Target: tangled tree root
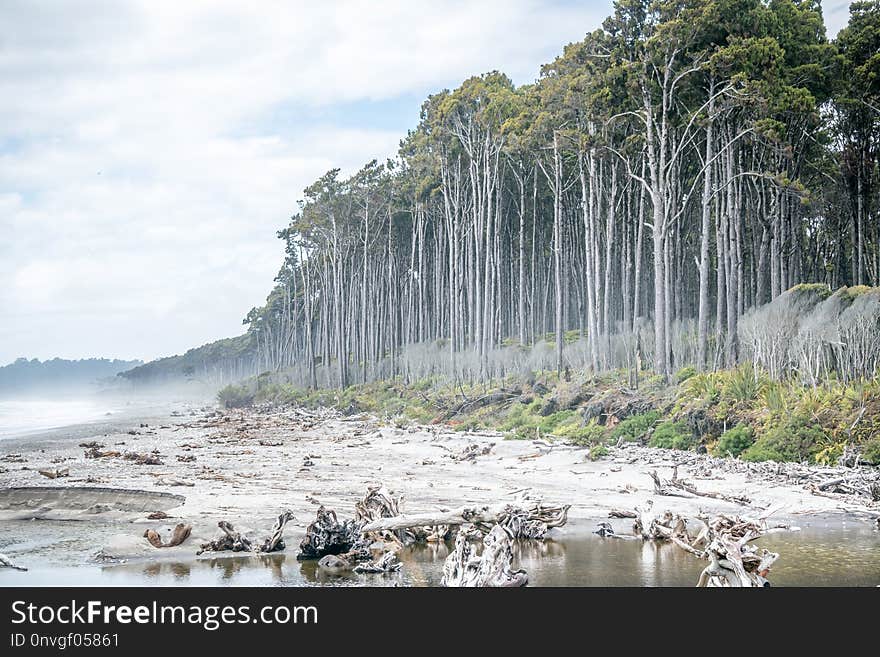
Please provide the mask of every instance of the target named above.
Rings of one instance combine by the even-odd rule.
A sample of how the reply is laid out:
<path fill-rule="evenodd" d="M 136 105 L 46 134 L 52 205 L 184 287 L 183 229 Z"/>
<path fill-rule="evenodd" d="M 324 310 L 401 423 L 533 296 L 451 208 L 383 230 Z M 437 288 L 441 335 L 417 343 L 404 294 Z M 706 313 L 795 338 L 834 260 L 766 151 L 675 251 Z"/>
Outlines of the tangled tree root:
<path fill-rule="evenodd" d="M 528 576 L 524 570 L 512 570 L 511 565 L 513 556 L 511 543 L 512 537 L 502 525 L 496 524 L 484 538 L 482 554 L 477 556 L 474 544 L 468 541 L 468 531 L 460 531 L 457 536 L 454 551 L 448 556 L 444 565 L 441 585 L 447 587 L 516 587 L 525 586 L 528 582 Z"/>
<path fill-rule="evenodd" d="M 608 523 L 601 523 L 598 533 L 601 537 L 616 538 L 640 538 L 646 540 L 668 540 L 693 555 L 711 562 L 702 570 L 697 587 L 758 587 L 769 586 L 767 576 L 773 563 L 778 559 L 779 554 L 747 544 L 767 532 L 766 519 L 772 511 L 766 512 L 762 518 L 754 519 L 719 514 L 710 520 L 702 517 L 696 519 L 702 527 L 694 537 L 688 532 L 688 521 L 682 516 L 666 511 L 661 514 L 655 513 L 651 499 L 634 511 L 633 537 L 616 534 Z M 612 510 L 611 517 L 629 517 L 619 510 Z"/>
<path fill-rule="evenodd" d="M 316 519 L 307 528 L 306 533 L 300 544 L 300 552 L 296 558 L 300 560 L 319 559 L 328 555 L 343 555 L 354 550 L 365 551 L 366 546 L 361 537 L 361 523 L 356 520 L 339 521 L 335 511 L 326 509 L 322 504 L 316 512 Z"/>
<path fill-rule="evenodd" d="M 269 536 L 264 539 L 259 545 L 254 545 L 250 539 L 235 530 L 232 524 L 226 521 L 220 521 L 218 525 L 223 535 L 203 545 L 197 553 L 226 551 L 268 553 L 282 550 L 286 547 L 282 537 L 286 524 L 295 517 L 291 511 L 286 510 L 278 516 Z"/>

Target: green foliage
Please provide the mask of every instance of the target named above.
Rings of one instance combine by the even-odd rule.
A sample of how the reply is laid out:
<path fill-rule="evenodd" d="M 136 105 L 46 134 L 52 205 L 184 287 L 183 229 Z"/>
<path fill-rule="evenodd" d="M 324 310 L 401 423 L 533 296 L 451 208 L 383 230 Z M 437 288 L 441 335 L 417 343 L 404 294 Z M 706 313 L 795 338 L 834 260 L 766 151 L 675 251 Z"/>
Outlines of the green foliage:
<path fill-rule="evenodd" d="M 872 465 L 880 465 L 880 434 L 865 443 L 862 448 L 861 459 Z"/>
<path fill-rule="evenodd" d="M 684 422 L 665 421 L 656 427 L 649 441 L 649 447 L 659 448 L 683 450 L 689 449 L 695 445 L 696 441 L 693 435 Z"/>
<path fill-rule="evenodd" d="M 592 461 L 596 461 L 604 457 L 609 455 L 609 451 L 607 447 L 601 444 L 594 444 L 590 449 L 588 454 L 588 458 Z"/>
<path fill-rule="evenodd" d="M 659 411 L 650 411 L 646 413 L 632 416 L 622 421 L 615 426 L 611 433 L 611 439 L 615 441 L 622 438 L 626 441 L 634 441 L 641 440 L 656 424 L 660 418 Z"/>
<path fill-rule="evenodd" d="M 755 442 L 755 437 L 754 432 L 750 426 L 740 424 L 724 432 L 713 450 L 714 455 L 723 457 L 729 455 L 738 456 Z"/>
<path fill-rule="evenodd" d="M 774 426 L 760 435 L 753 444 L 740 455 L 742 459 L 748 461 L 814 461 L 814 456 L 826 446 L 828 436 L 823 429 L 815 424 L 809 417 L 802 415 L 794 415 L 786 418 L 780 425 Z"/>
<path fill-rule="evenodd" d="M 689 379 L 697 374 L 697 370 L 691 366 L 687 366 L 678 370 L 678 371 L 675 375 L 675 381 L 680 384 Z"/>
<path fill-rule="evenodd" d="M 227 385 L 217 393 L 217 400 L 226 408 L 239 408 L 251 406 L 253 404 L 255 396 L 246 385 Z"/>
<path fill-rule="evenodd" d="M 568 440 L 575 444 L 585 446 L 601 444 L 605 437 L 605 429 L 593 419 L 584 424 L 579 416 L 576 420 L 567 422 L 557 427 L 554 433 L 557 436 Z"/>
<path fill-rule="evenodd" d="M 762 386 L 762 382 L 761 378 L 755 370 L 751 363 L 747 363 L 734 369 L 727 373 L 726 380 L 723 385 L 723 393 L 729 396 L 734 400 L 741 403 L 751 401 L 757 398 Z"/>

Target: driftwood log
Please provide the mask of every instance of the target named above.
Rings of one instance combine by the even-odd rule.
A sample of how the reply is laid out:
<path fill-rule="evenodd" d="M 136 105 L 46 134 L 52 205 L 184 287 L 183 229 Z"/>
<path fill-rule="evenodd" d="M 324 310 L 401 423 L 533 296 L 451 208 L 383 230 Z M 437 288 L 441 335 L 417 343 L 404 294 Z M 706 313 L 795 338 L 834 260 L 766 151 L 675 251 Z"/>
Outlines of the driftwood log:
<path fill-rule="evenodd" d="M 190 535 L 192 530 L 192 526 L 184 523 L 180 523 L 176 525 L 168 542 L 164 542 L 160 534 L 152 529 L 147 529 L 143 535 L 153 547 L 160 548 L 168 548 L 177 546 L 183 543 Z"/>
<path fill-rule="evenodd" d="M 770 586 L 767 577 L 772 565 L 779 558 L 778 554 L 748 544 L 767 532 L 766 519 L 774 510 L 765 511 L 758 520 L 721 514 L 711 519 L 697 518 L 701 528 L 694 537 L 688 532 L 688 521 L 680 515 L 669 512 L 657 513 L 651 499 L 636 509 L 633 530 L 635 537 L 647 540 L 667 540 L 699 558 L 708 560 L 709 564 L 701 572 L 697 587 L 757 587 Z M 614 538 L 633 538 L 615 534 L 609 523 L 602 523 L 596 533 L 603 537 Z"/>
<path fill-rule="evenodd" d="M 703 557 L 709 559 L 710 563 L 701 573 L 697 587 L 758 587 L 769 586 L 766 576 L 779 555 L 762 548 L 748 545 L 749 542 L 761 536 L 765 530 L 764 522 L 738 517 L 719 515 L 708 522 L 705 534 L 708 544 L 703 552 Z"/>
<path fill-rule="evenodd" d="M 49 469 L 44 469 L 38 470 L 38 473 L 50 479 L 55 479 L 69 476 L 69 468 L 64 468 L 62 469 L 57 469 L 53 470 Z"/>
<path fill-rule="evenodd" d="M 220 537 L 202 545 L 197 555 L 207 551 L 211 552 L 228 551 L 240 552 L 252 550 L 252 545 L 249 539 L 235 530 L 232 524 L 227 521 L 219 521 L 218 526 L 223 533 Z"/>
<path fill-rule="evenodd" d="M 522 504 L 514 503 L 495 506 L 465 507 L 460 509 L 419 514 L 401 515 L 389 518 L 381 518 L 368 523 L 360 529 L 364 533 L 428 527 L 473 525 L 486 533 L 495 525 L 502 525 L 509 530 L 511 538 L 528 538 L 543 539 L 550 528 L 563 526 L 567 521 L 567 515 L 570 505 L 556 506 L 547 506 L 537 501 Z"/>
<path fill-rule="evenodd" d="M 361 573 L 383 573 L 394 572 L 400 570 L 401 564 L 394 552 L 385 552 L 380 559 L 359 563 L 353 568 L 354 572 Z"/>
<path fill-rule="evenodd" d="M 512 537 L 502 525 L 496 524 L 483 539 L 483 549 L 480 555 L 476 555 L 475 545 L 467 541 L 467 531 L 460 531 L 456 538 L 455 549 L 447 558 L 444 564 L 441 586 L 450 587 L 518 587 L 527 585 L 528 577 L 524 570 L 512 570 L 511 564 L 513 558 L 511 542 Z"/>
<path fill-rule="evenodd" d="M 267 553 L 284 550 L 286 546 L 283 540 L 283 534 L 286 524 L 294 518 L 293 512 L 286 510 L 278 516 L 270 534 L 257 549 L 258 552 Z"/>
<path fill-rule="evenodd" d="M 0 553 L 0 568 L 9 568 L 20 571 L 26 571 L 29 570 L 25 567 L 20 566 L 16 564 L 8 557 L 4 554 Z"/>
<path fill-rule="evenodd" d="M 320 559 L 328 555 L 342 555 L 353 551 L 366 552 L 366 559 L 370 558 L 366 546 L 366 542 L 361 538 L 362 530 L 362 523 L 352 519 L 340 523 L 335 512 L 327 509 L 322 505 L 317 509 L 316 518 L 307 528 L 306 533 L 300 544 L 300 552 L 296 558 L 300 560 Z"/>
<path fill-rule="evenodd" d="M 227 521 L 219 521 L 218 526 L 223 535 L 207 543 L 203 544 L 197 553 L 223 551 L 269 553 L 282 550 L 286 548 L 283 538 L 283 533 L 287 523 L 294 518 L 293 512 L 285 509 L 277 518 L 269 536 L 256 545 L 246 536 L 235 530 L 232 524 Z"/>

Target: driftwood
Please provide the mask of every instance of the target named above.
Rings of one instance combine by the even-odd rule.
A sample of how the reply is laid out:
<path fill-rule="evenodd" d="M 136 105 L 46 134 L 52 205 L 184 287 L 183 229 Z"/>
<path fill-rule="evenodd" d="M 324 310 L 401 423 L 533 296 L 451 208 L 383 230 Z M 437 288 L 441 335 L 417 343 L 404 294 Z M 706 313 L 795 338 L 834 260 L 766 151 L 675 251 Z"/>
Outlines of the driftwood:
<path fill-rule="evenodd" d="M 131 461 L 138 465 L 163 465 L 163 463 L 155 452 L 153 453 L 143 453 L 127 452 L 122 456 L 126 460 Z"/>
<path fill-rule="evenodd" d="M 339 521 L 334 511 L 320 506 L 316 513 L 316 519 L 307 528 L 306 533 L 300 544 L 300 553 L 296 558 L 300 560 L 319 559 L 327 555 L 342 555 L 356 549 L 366 548 L 365 543 L 361 538 L 362 524 L 355 520 Z"/>
<path fill-rule="evenodd" d="M 38 470 L 38 473 L 50 479 L 55 479 L 69 476 L 69 468 L 65 468 L 61 469 L 50 470 L 48 469 Z"/>
<path fill-rule="evenodd" d="M 481 445 L 474 443 L 468 445 L 460 452 L 456 454 L 450 455 L 453 460 L 458 461 L 473 461 L 480 456 L 485 456 L 491 453 L 496 443 L 492 442 L 485 445 Z"/>
<path fill-rule="evenodd" d="M 239 552 L 252 550 L 252 545 L 249 539 L 243 536 L 235 530 L 232 524 L 226 521 L 219 521 L 218 526 L 224 535 L 201 546 L 197 554 L 201 554 L 207 551 L 215 552 L 222 551 L 230 551 Z"/>
<path fill-rule="evenodd" d="M 514 503 L 490 507 L 466 507 L 455 510 L 419 514 L 401 515 L 395 517 L 378 519 L 368 523 L 361 528 L 362 533 L 408 529 L 423 527 L 474 525 L 485 532 L 495 525 L 502 524 L 508 529 L 512 538 L 543 538 L 550 528 L 563 526 L 567 521 L 567 515 L 570 505 L 558 506 L 546 506 L 538 502 L 531 502 L 527 507 Z"/>
<path fill-rule="evenodd" d="M 92 447 L 85 451 L 85 458 L 97 459 L 98 458 L 113 458 L 122 456 L 121 452 L 114 450 L 101 451 L 98 447 Z"/>
<path fill-rule="evenodd" d="M 483 540 L 482 555 L 476 556 L 475 546 L 467 540 L 466 532 L 462 531 L 457 536 L 454 550 L 447 558 L 444 564 L 441 586 L 450 587 L 518 587 L 527 585 L 528 577 L 524 570 L 511 570 L 512 556 L 511 537 L 502 525 L 495 525 Z"/>
<path fill-rule="evenodd" d="M 766 519 L 774 510 L 767 510 L 757 519 L 744 518 L 736 516 L 718 515 L 710 520 L 698 518 L 702 527 L 693 538 L 688 531 L 688 521 L 681 516 L 667 511 L 661 514 L 655 512 L 652 500 L 648 500 L 645 504 L 635 509 L 634 536 L 647 540 L 668 540 L 696 557 L 710 561 L 701 573 L 697 587 L 757 587 L 770 586 L 766 578 L 773 563 L 778 559 L 779 555 L 747 544 L 767 532 Z M 601 523 L 596 533 L 603 537 L 616 538 L 633 538 L 615 534 L 609 523 Z"/>
<path fill-rule="evenodd" d="M 231 523 L 224 521 L 219 521 L 218 526 L 223 535 L 201 546 L 197 554 L 201 554 L 207 551 L 215 552 L 220 551 L 249 552 L 265 553 L 283 550 L 286 546 L 283 540 L 283 532 L 287 523 L 295 517 L 290 510 L 286 510 L 278 516 L 269 536 L 264 539 L 260 544 L 255 544 L 247 537 L 236 531 Z"/>
<path fill-rule="evenodd" d="M 514 390 L 512 391 L 502 391 L 491 393 L 482 397 L 471 400 L 467 399 L 455 408 L 451 409 L 440 418 L 444 421 L 447 421 L 459 414 L 466 411 L 473 411 L 489 405 L 510 401 L 518 397 L 522 394 L 521 390 Z"/>
<path fill-rule="evenodd" d="M 9 568 L 21 571 L 26 571 L 29 570 L 25 567 L 20 566 L 16 564 L 4 554 L 0 553 L 0 568 Z"/>
<path fill-rule="evenodd" d="M 673 477 L 668 483 L 674 487 L 685 491 L 695 496 L 722 500 L 745 506 L 751 505 L 751 500 L 747 497 L 743 496 L 729 495 L 715 492 L 705 491 L 699 491 L 691 484 L 678 478 L 678 466 L 676 465 L 673 471 Z"/>
<path fill-rule="evenodd" d="M 166 548 L 178 546 L 184 542 L 190 535 L 192 530 L 192 526 L 184 523 L 180 523 L 175 526 L 170 539 L 167 543 L 163 542 L 161 535 L 157 532 L 151 529 L 146 530 L 143 535 L 148 541 L 152 545 L 157 548 Z"/>
<path fill-rule="evenodd" d="M 631 511 L 620 509 L 614 508 L 609 511 L 609 518 L 630 518 L 632 519 L 637 518 L 638 514 L 633 511 Z"/>
<path fill-rule="evenodd" d="M 358 573 L 383 573 L 394 572 L 400 570 L 401 564 L 394 552 L 386 552 L 380 559 L 372 561 L 360 563 L 355 566 L 353 570 Z"/>
<path fill-rule="evenodd" d="M 678 490 L 669 487 L 663 484 L 656 470 L 655 470 L 647 474 L 652 478 L 654 486 L 654 494 L 661 496 L 666 496 L 683 497 L 688 498 L 692 496 L 689 494 L 683 493 Z"/>
<path fill-rule="evenodd" d="M 283 540 L 283 534 L 286 524 L 294 518 L 293 512 L 286 510 L 278 516 L 270 534 L 257 549 L 258 552 L 267 553 L 284 550 L 286 546 Z"/>
<path fill-rule="evenodd" d="M 362 525 L 385 518 L 396 517 L 402 513 L 404 501 L 402 496 L 395 497 L 392 492 L 381 486 L 369 486 L 365 497 L 355 504 L 355 521 Z M 427 530 L 417 530 L 409 529 L 389 530 L 369 532 L 375 540 L 389 540 L 402 546 L 409 545 L 419 540 L 426 540 L 429 533 Z"/>
<path fill-rule="evenodd" d="M 710 563 L 701 573 L 697 587 L 760 587 L 769 586 L 766 576 L 779 555 L 762 548 L 747 545 L 748 543 L 762 535 L 765 530 L 763 522 L 743 518 L 720 515 L 708 522 L 706 535 L 708 544 L 703 553 L 704 557 L 709 559 Z"/>

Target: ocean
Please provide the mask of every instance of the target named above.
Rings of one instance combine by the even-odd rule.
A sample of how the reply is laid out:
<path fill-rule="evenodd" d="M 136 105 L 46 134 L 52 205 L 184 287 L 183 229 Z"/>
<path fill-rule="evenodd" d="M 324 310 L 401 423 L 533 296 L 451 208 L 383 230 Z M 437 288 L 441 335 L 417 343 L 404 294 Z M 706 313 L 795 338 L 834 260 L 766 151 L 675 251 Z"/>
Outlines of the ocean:
<path fill-rule="evenodd" d="M 29 400 L 0 400 L 0 440 L 18 437 L 47 430 L 73 425 L 84 424 L 106 419 L 118 411 L 111 402 L 99 400 Z"/>

